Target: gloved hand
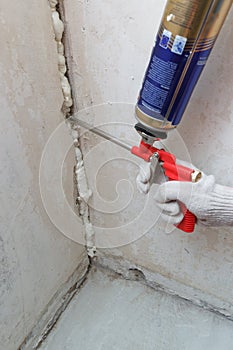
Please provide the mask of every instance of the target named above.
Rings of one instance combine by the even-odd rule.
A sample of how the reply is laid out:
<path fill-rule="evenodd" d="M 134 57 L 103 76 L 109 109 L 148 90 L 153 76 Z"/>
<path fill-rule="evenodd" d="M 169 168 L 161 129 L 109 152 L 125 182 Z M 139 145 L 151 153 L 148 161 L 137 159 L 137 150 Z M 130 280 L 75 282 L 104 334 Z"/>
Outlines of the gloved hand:
<path fill-rule="evenodd" d="M 140 170 L 137 176 L 136 181 L 137 187 L 140 193 L 142 193 L 146 194 L 149 192 L 150 186 L 151 170 L 151 166 L 150 162 L 145 162 L 144 160 L 144 162 L 140 164 Z"/>
<path fill-rule="evenodd" d="M 216 184 L 215 179 L 213 175 L 209 176 L 203 174 L 202 179 L 197 183 L 173 181 L 167 182 L 159 186 L 154 198 L 156 204 L 161 210 L 161 218 L 170 223 L 177 225 L 182 221 L 183 217 L 178 201 L 184 203 L 189 210 L 197 217 L 199 223 L 209 226 L 233 226 L 233 188 Z M 137 187 L 141 192 L 146 193 L 149 191 L 150 186 L 149 182 L 151 174 L 148 163 L 140 167 L 141 169 L 137 178 Z M 191 164 L 181 164 L 194 169 L 196 168 Z"/>

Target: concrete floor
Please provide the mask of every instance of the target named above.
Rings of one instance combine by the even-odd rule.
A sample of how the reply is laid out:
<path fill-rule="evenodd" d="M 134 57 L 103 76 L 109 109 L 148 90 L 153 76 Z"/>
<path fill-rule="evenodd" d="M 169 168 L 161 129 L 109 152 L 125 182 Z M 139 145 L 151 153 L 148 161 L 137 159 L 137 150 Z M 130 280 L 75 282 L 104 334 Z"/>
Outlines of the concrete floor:
<path fill-rule="evenodd" d="M 210 312 L 201 309 L 180 299 L 154 290 L 137 282 L 120 279 L 115 275 L 105 271 L 99 270 L 91 272 L 85 285 L 74 298 L 45 342 L 39 350 L 138 350 L 233 350 L 233 323 Z"/>

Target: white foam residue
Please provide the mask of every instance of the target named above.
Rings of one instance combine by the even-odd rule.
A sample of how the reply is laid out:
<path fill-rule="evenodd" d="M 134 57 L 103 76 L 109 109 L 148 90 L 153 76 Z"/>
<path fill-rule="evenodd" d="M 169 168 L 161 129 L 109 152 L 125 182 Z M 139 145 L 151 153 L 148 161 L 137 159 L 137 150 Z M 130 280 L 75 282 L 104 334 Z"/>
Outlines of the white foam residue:
<path fill-rule="evenodd" d="M 79 146 L 79 134 L 77 129 L 74 129 L 70 123 L 67 123 L 67 125 L 70 129 L 74 144 L 76 161 L 75 172 L 77 187 L 79 207 L 79 212 L 82 217 L 85 230 L 85 235 L 87 251 L 88 255 L 92 258 L 96 255 L 95 239 L 95 233 L 92 225 L 89 219 L 89 212 L 88 201 L 92 195 L 92 191 L 88 187 L 84 164 L 81 150 Z M 57 43 L 58 63 L 58 68 L 60 75 L 61 86 L 64 98 L 62 109 L 65 117 L 70 114 L 70 109 L 73 104 L 71 88 L 68 78 L 65 76 L 67 69 L 66 65 L 66 61 L 64 53 L 64 46 L 62 42 L 62 39 L 64 31 L 64 24 L 60 18 L 57 8 L 58 0 L 49 0 L 50 6 L 52 13 L 52 20 L 55 37 Z"/>

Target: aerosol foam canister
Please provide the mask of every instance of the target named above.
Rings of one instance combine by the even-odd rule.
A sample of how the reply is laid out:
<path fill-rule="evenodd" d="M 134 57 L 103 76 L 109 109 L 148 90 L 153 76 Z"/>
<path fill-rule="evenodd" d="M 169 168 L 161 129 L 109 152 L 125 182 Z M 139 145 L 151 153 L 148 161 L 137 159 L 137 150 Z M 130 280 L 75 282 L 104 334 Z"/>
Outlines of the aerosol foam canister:
<path fill-rule="evenodd" d="M 232 3 L 232 0 L 168 0 L 165 9 L 150 61 L 145 76 L 136 107 L 136 117 L 141 124 L 152 130 L 162 130 L 167 131 L 174 128 L 179 124 L 192 93 L 206 63 L 221 28 Z"/>

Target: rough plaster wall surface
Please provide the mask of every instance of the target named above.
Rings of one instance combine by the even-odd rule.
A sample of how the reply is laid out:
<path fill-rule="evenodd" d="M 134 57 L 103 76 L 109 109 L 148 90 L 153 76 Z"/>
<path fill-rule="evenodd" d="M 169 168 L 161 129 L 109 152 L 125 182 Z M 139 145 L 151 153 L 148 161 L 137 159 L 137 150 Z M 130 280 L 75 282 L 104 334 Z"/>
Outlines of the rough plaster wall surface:
<path fill-rule="evenodd" d="M 125 113 L 123 109 L 117 113 L 109 113 L 103 117 L 93 106 L 104 103 L 115 102 L 135 103 L 159 24 L 165 0 L 143 2 L 138 0 L 122 1 L 107 0 L 99 1 L 72 1 L 65 3 L 67 24 L 72 50 L 71 62 L 74 75 L 74 93 L 79 96 L 79 108 L 93 107 L 84 117 L 97 124 L 102 120 L 127 122 L 131 124 L 135 122 L 133 113 Z M 133 243 L 117 249 L 102 250 L 102 253 L 117 257 L 122 262 L 126 259 L 137 265 L 199 290 L 220 301 L 232 304 L 233 292 L 233 228 L 197 228 L 194 235 L 186 235 L 178 231 L 166 235 L 163 226 L 155 224 L 142 238 Z M 231 33 L 231 26 L 233 18 L 233 11 L 231 10 L 218 39 L 215 47 L 186 112 L 182 123 L 178 130 L 186 145 L 189 154 L 193 162 L 207 173 L 215 174 L 218 183 L 233 186 L 232 176 L 233 164 L 232 154 L 233 148 L 232 138 L 233 126 L 233 72 L 232 67 L 233 47 L 229 44 L 232 40 Z M 98 152 L 89 152 L 101 142 L 90 134 L 85 140 L 83 149 L 86 153 L 87 171 L 91 188 L 96 180 L 92 203 L 92 222 L 100 226 L 110 228 L 123 223 L 135 213 L 139 212 L 144 199 L 134 192 L 134 199 L 127 211 L 123 210 L 116 215 L 105 213 L 95 209 L 95 198 L 97 198 L 97 188 L 104 199 L 110 201 L 116 197 L 115 184 L 124 176 L 134 182 L 137 170 L 136 166 L 131 170 L 116 161 L 117 154 L 122 155 L 122 151 L 108 144 Z M 93 169 L 100 167 L 110 155 L 116 162 L 111 164 L 103 176 L 93 178 Z M 183 158 L 183 149 L 175 137 L 171 136 L 175 153 L 178 157 Z M 109 126 L 108 131 L 124 138 L 128 135 L 121 127 L 120 131 L 113 126 Z M 152 200 L 150 218 L 157 213 Z M 123 200 L 128 194 L 129 190 L 123 188 Z M 134 225 L 134 232 L 141 230 L 141 225 Z M 125 233 L 130 235 L 132 230 Z M 145 217 L 141 220 L 146 222 Z"/>
<path fill-rule="evenodd" d="M 0 39 L 3 46 L 0 65 L 1 78 L 0 83 L 1 127 L 0 134 L 1 163 L 0 172 L 1 204 L 0 263 L 0 349 L 15 350 L 29 333 L 32 327 L 36 324 L 47 304 L 59 288 L 67 279 L 84 258 L 85 251 L 84 247 L 70 241 L 57 230 L 50 221 L 42 205 L 39 189 L 39 164 L 44 145 L 52 132 L 63 118 L 60 111 L 63 101 L 57 63 L 57 54 L 48 2 L 44 0 L 39 5 L 37 0 L 11 2 L 5 0 L 1 2 L 0 19 Z M 72 182 L 72 164 L 71 160 L 64 168 L 68 178 L 65 183 Z"/>

